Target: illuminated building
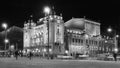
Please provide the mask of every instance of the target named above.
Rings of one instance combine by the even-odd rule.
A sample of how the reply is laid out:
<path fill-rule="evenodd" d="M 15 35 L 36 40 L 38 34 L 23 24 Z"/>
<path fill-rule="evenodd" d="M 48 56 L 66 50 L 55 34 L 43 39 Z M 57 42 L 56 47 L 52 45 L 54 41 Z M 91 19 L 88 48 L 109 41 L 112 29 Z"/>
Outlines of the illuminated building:
<path fill-rule="evenodd" d="M 104 48 L 105 49 L 106 49 L 105 45 L 109 43 L 105 43 L 105 41 L 102 37 L 101 39 L 100 30 L 100 23 L 92 21 L 82 18 L 72 18 L 72 19 L 66 22 L 65 25 L 65 40 L 66 50 L 68 50 L 69 54 L 69 55 L 80 54 L 88 54 L 90 56 L 94 56 L 101 53 L 105 53 L 105 52 Z M 106 52 L 110 52 L 108 51 L 106 51 Z M 108 49 L 111 50 L 113 49 Z"/>
<path fill-rule="evenodd" d="M 99 53 L 113 53 L 114 49 L 115 45 L 114 47 L 114 43 L 113 39 L 107 39 L 103 38 L 99 43 L 99 51 L 98 49 Z"/>
<path fill-rule="evenodd" d="M 24 24 L 24 49 L 28 50 L 26 51 L 31 51 L 36 52 L 42 54 L 48 54 L 48 51 L 51 54 L 63 54 L 67 53 L 68 55 L 81 54 L 85 54 L 90 56 L 94 56 L 98 54 L 105 53 L 112 53 L 114 46 L 113 42 L 106 42 L 106 40 L 105 39 L 101 37 L 100 32 L 100 23 L 89 20 L 82 18 L 73 18 L 70 20 L 64 23 L 64 22 L 61 16 L 54 15 L 50 15 L 43 18 L 39 19 L 40 20 L 36 23 L 31 20 Z M 48 28 L 48 24 L 49 26 L 49 31 Z M 49 40 L 48 40 L 48 36 L 49 38 Z M 50 42 L 48 44 L 48 41 Z M 49 36 L 48 35 L 49 32 Z M 48 48 L 49 46 L 49 50 Z"/>
<path fill-rule="evenodd" d="M 50 53 L 53 54 L 63 54 L 64 52 L 64 21 L 63 21 L 61 16 L 54 15 L 50 15 L 48 16 L 47 16 L 43 18 L 39 19 L 40 20 L 36 23 L 31 20 L 30 20 L 26 23 L 24 25 L 24 49 L 26 49 L 28 51 L 39 52 L 43 54 L 43 53 L 46 54 L 47 54 L 48 49 Z M 49 32 L 49 45 L 48 42 L 48 30 Z M 49 24 L 49 31 L 48 28 L 48 22 Z M 49 46 L 49 50 L 48 48 Z"/>

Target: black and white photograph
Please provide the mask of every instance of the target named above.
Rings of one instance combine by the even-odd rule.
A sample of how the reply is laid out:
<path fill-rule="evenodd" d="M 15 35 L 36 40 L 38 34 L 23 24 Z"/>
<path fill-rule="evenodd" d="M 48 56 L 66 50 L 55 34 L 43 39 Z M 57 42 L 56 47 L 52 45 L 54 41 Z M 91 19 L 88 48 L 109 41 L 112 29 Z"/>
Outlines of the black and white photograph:
<path fill-rule="evenodd" d="M 0 0 L 0 68 L 120 68 L 120 5 L 119 1 L 115 1 L 89 0 L 36 0 Z"/>

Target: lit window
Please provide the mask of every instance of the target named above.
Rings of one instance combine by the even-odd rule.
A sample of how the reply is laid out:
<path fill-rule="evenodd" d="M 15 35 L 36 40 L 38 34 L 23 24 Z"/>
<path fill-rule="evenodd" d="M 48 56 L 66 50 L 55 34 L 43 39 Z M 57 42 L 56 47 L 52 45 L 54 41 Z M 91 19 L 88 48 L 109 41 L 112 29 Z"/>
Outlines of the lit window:
<path fill-rule="evenodd" d="M 110 47 L 109 50 L 110 51 L 111 51 Z"/>
<path fill-rule="evenodd" d="M 109 50 L 107 46 L 106 50 L 107 48 L 107 52 Z"/>
<path fill-rule="evenodd" d="M 104 47 L 103 50 L 104 52 Z"/>
<path fill-rule="evenodd" d="M 69 30 L 70 33 L 72 33 L 72 30 Z"/>
<path fill-rule="evenodd" d="M 67 31 L 68 32 L 69 32 L 68 28 Z"/>

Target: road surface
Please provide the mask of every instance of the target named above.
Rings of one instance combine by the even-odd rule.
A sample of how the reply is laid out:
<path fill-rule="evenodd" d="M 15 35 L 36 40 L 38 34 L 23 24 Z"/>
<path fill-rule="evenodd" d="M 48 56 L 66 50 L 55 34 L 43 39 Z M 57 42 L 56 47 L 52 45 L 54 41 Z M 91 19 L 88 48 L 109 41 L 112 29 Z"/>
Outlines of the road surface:
<path fill-rule="evenodd" d="M 116 61 L 105 61 L 91 60 L 59 60 L 57 59 L 51 60 L 36 58 L 32 58 L 34 59 L 30 60 L 27 58 L 18 58 L 18 60 L 17 60 L 14 58 L 0 58 L 0 68 L 120 68 L 120 61 L 114 62 Z"/>

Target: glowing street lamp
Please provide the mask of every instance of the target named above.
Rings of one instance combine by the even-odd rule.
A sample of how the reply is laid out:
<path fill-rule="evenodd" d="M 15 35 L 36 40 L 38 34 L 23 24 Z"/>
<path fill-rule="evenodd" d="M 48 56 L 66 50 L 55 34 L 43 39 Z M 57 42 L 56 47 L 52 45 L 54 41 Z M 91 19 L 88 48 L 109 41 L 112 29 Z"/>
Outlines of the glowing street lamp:
<path fill-rule="evenodd" d="M 5 23 L 3 23 L 2 26 L 4 29 L 7 29 L 8 25 Z"/>
<path fill-rule="evenodd" d="M 44 7 L 44 13 L 49 15 L 51 10 L 48 6 L 46 7 Z"/>
<path fill-rule="evenodd" d="M 48 14 L 48 17 L 51 11 L 51 9 L 47 6 L 45 7 L 44 8 L 44 12 L 46 17 Z M 48 53 L 48 60 L 49 58 L 49 20 L 47 21 L 48 31 L 48 49 L 47 47 L 48 51 L 47 49 Z M 46 51 L 46 50 L 45 49 L 45 51 Z"/>
<path fill-rule="evenodd" d="M 45 52 L 48 50 L 44 49 L 42 50 Z"/>
<path fill-rule="evenodd" d="M 9 43 L 9 40 L 7 39 L 4 40 L 5 43 Z"/>
<path fill-rule="evenodd" d="M 49 49 L 50 53 L 52 50 L 53 49 Z"/>
<path fill-rule="evenodd" d="M 112 28 L 108 28 L 107 30 L 108 32 L 112 32 Z"/>
<path fill-rule="evenodd" d="M 9 43 L 9 40 L 5 38 L 4 43 L 5 41 L 5 51 L 6 49 L 6 44 Z"/>
<path fill-rule="evenodd" d="M 106 43 L 109 41 L 105 40 L 105 44 Z"/>
<path fill-rule="evenodd" d="M 7 27 L 8 27 L 7 23 L 2 23 L 2 27 L 5 29 L 5 41 L 4 39 L 5 43 L 5 51 L 6 49 L 6 43 L 8 43 L 8 40 L 6 38 L 7 38 L 7 34 L 6 30 L 7 32 Z"/>
<path fill-rule="evenodd" d="M 65 53 L 68 54 L 68 50 L 66 50 Z"/>
<path fill-rule="evenodd" d="M 118 48 L 116 48 L 113 50 L 117 53 L 118 52 Z"/>
<path fill-rule="evenodd" d="M 120 35 L 116 35 L 117 39 L 119 36 Z"/>

